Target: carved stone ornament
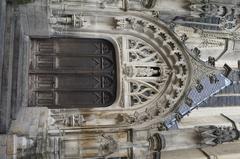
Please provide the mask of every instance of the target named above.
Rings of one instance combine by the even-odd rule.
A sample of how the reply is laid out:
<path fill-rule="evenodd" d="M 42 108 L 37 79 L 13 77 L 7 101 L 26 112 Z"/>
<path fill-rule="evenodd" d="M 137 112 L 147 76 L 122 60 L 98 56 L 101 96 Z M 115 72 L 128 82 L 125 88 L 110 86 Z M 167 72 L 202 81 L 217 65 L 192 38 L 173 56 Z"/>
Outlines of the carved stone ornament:
<path fill-rule="evenodd" d="M 118 144 L 116 140 L 112 137 L 108 135 L 104 135 L 104 133 L 100 138 L 100 143 L 99 152 L 100 156 L 104 156 L 105 157 L 115 152 L 118 148 Z"/>
<path fill-rule="evenodd" d="M 212 125 L 208 125 L 210 126 L 202 126 L 196 127 L 196 131 L 198 132 L 200 139 L 201 137 L 201 142 L 200 144 L 204 145 L 213 146 L 224 143 L 225 142 L 230 142 L 238 139 L 239 138 L 239 134 L 238 130 L 232 127 L 219 127 Z"/>
<path fill-rule="evenodd" d="M 188 6 L 191 10 L 191 16 L 199 18 L 200 17 L 202 18 L 213 17 L 221 19 L 218 25 L 220 29 L 225 30 L 233 30 L 238 26 L 237 23 L 237 18 L 239 15 L 238 11 L 235 7 L 226 5 L 223 5 L 219 3 L 208 1 L 210 2 L 202 2 L 192 3 Z"/>
<path fill-rule="evenodd" d="M 63 120 L 63 124 L 66 126 L 73 127 L 83 126 L 85 123 L 86 122 L 83 116 L 84 115 L 77 114 L 73 114 L 71 115 L 65 116 Z"/>
<path fill-rule="evenodd" d="M 209 75 L 209 76 L 217 73 L 218 71 L 219 70 L 215 70 L 207 66 L 204 65 L 206 64 L 201 64 L 201 63 L 193 59 L 191 59 L 192 64 L 193 68 L 193 70 L 192 68 L 193 72 L 192 85 L 196 85 L 195 86 L 197 85 L 199 80 L 201 80 L 204 76 Z"/>
<path fill-rule="evenodd" d="M 159 152 L 163 149 L 165 148 L 166 144 L 165 137 L 159 133 L 156 133 L 152 135 L 148 138 L 149 144 L 149 150 L 151 151 L 155 151 Z"/>
<path fill-rule="evenodd" d="M 53 27 L 62 26 L 71 26 L 77 28 L 79 28 L 86 27 L 89 23 L 85 18 L 83 15 L 77 14 L 74 14 L 70 15 L 52 15 L 50 18 L 50 23 Z"/>
<path fill-rule="evenodd" d="M 125 94 L 129 97 L 125 99 L 125 106 L 133 106 L 142 104 L 150 101 L 160 93 L 161 89 L 168 77 L 167 72 L 171 71 L 169 70 L 158 52 L 156 52 L 153 48 L 143 41 L 139 39 L 133 38 L 128 38 L 123 41 L 126 45 L 126 54 L 124 53 L 123 59 L 124 65 L 123 72 L 125 75 L 124 82 L 125 80 L 125 90 L 127 90 L 128 94 Z"/>
<path fill-rule="evenodd" d="M 190 74 L 188 55 L 186 55 L 178 42 L 170 35 L 161 26 L 137 16 L 117 16 L 113 18 L 116 20 L 115 26 L 117 31 L 121 30 L 127 32 L 129 31 L 137 33 L 139 36 L 144 35 L 143 38 L 135 37 L 128 35 L 129 36 L 123 35 L 120 41 L 121 50 L 123 51 L 122 55 L 123 85 L 124 94 L 123 95 L 123 103 L 125 108 L 130 108 L 134 107 L 139 109 L 135 111 L 135 114 L 131 113 L 130 116 L 134 116 L 136 120 L 133 121 L 142 123 L 142 122 L 151 120 L 158 116 L 164 115 L 173 108 L 182 96 L 184 91 L 189 85 L 191 75 Z M 155 48 L 153 43 L 157 44 Z M 149 110 L 146 112 L 146 107 Z"/>

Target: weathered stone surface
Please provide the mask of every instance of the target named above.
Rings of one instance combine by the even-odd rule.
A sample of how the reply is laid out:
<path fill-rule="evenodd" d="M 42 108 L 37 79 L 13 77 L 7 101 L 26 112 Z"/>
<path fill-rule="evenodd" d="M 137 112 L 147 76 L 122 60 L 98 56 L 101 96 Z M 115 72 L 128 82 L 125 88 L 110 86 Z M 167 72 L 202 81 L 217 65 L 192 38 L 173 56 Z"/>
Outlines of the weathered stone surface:
<path fill-rule="evenodd" d="M 0 135 L 0 146 L 6 146 L 7 140 L 7 135 Z"/>
<path fill-rule="evenodd" d="M 206 159 L 206 154 L 195 148 L 202 148 L 199 141 L 199 137 L 193 127 L 197 125 L 201 126 L 209 124 L 231 126 L 230 122 L 218 116 L 216 110 L 198 111 L 203 115 L 187 118 L 181 125 L 179 130 L 164 131 L 168 121 L 177 128 L 177 122 L 182 117 L 180 113 L 186 115 L 192 111 L 191 105 L 195 100 L 186 100 L 187 93 L 191 87 L 198 90 L 193 96 L 203 98 L 195 103 L 198 104 L 209 97 L 209 94 L 199 95 L 205 92 L 202 87 L 213 86 L 214 80 L 206 85 L 196 81 L 210 73 L 220 73 L 222 69 L 218 68 L 223 61 L 229 62 L 235 68 L 234 59 L 240 57 L 235 53 L 239 52 L 239 30 L 229 30 L 230 25 L 229 20 L 235 25 L 236 20 L 231 20 L 233 15 L 239 14 L 239 8 L 233 0 L 231 6 L 228 0 L 219 0 L 217 5 L 212 1 L 191 0 L 191 4 L 186 0 L 137 1 L 127 0 L 104 0 L 100 1 L 86 0 L 36 0 L 32 3 L 20 5 L 13 9 L 14 1 L 8 0 L 8 5 L 2 0 L 0 4 L 0 36 L 0 127 L 8 136 L 0 136 L 0 159 L 21 157 L 16 155 L 16 149 L 26 158 L 47 158 L 51 159 L 68 158 L 118 158 L 141 159 L 156 158 L 161 154 L 166 159 Z M 76 86 L 81 84 L 85 88 L 84 92 L 89 92 L 86 88 L 87 83 L 78 83 L 77 77 L 79 72 L 86 74 L 85 70 L 81 70 L 79 66 L 85 63 L 80 61 L 85 59 L 88 55 L 92 64 L 92 72 L 96 73 L 95 66 L 111 68 L 112 65 L 116 66 L 117 80 L 110 78 L 100 77 L 91 79 L 98 81 L 102 81 L 100 85 L 93 85 L 94 91 L 97 92 L 96 88 L 113 83 L 117 84 L 116 99 L 109 107 L 80 108 L 76 106 L 81 99 Z M 113 44 L 116 54 L 116 64 L 109 60 L 107 53 L 111 50 L 105 45 L 92 44 L 105 57 L 99 61 L 97 56 L 91 54 L 97 53 L 90 48 L 78 45 L 75 38 L 104 39 Z M 227 153 L 227 157 L 240 156 L 235 147 L 224 152 L 221 148 L 209 151 L 222 157 Z M 235 122 L 239 124 L 239 112 L 232 112 L 228 114 Z M 62 44 L 56 42 L 50 44 L 43 41 L 47 38 L 57 38 Z M 216 69 L 205 60 L 212 56 L 216 61 Z M 75 81 L 74 85 L 69 81 L 61 81 L 62 77 L 68 78 L 74 76 Z M 223 19 L 221 20 L 212 19 L 204 15 L 215 16 L 214 12 Z M 234 10 L 233 14 L 223 15 L 222 11 L 224 7 L 227 8 L 226 14 Z M 185 101 L 189 102 L 179 111 L 179 104 Z M 29 101 L 36 101 L 36 107 L 30 107 Z M 68 93 L 68 98 L 60 98 L 64 91 Z M 102 96 L 107 97 L 109 90 L 105 90 Z M 84 56 L 78 52 L 78 48 L 84 50 Z M 68 43 L 64 42 L 65 37 L 72 40 Z M 11 120 L 10 131 L 6 131 Z M 30 68 L 36 68 L 34 73 Z M 192 85 L 193 78 L 196 85 Z M 61 84 L 67 88 L 60 88 Z M 43 39 L 33 41 L 32 39 Z M 164 148 L 164 152 L 159 152 Z M 109 100 L 104 98 L 100 100 Z"/>
<path fill-rule="evenodd" d="M 16 136 L 14 135 L 9 135 L 7 136 L 7 140 L 6 151 L 7 155 L 15 155 L 17 152 L 17 145 Z"/>
<path fill-rule="evenodd" d="M 37 0 L 34 6 L 34 4 L 30 4 L 22 6 L 19 8 L 22 15 L 21 18 L 21 25 L 23 26 L 23 30 L 25 34 L 33 36 L 48 37 L 49 37 L 50 31 L 51 31 L 49 28 L 49 19 L 45 17 L 48 17 L 48 9 L 46 5 L 46 1 L 43 1 L 39 3 Z"/>
<path fill-rule="evenodd" d="M 17 119 L 12 122 L 10 132 L 14 134 L 22 135 L 26 135 L 32 137 L 36 137 L 39 132 L 39 130 L 41 131 L 46 127 L 48 115 L 48 109 L 43 107 L 41 108 L 37 108 L 25 107 L 20 110 L 17 116 Z"/>
<path fill-rule="evenodd" d="M 7 155 L 6 151 L 7 147 L 5 146 L 0 146 L 0 155 L 1 159 L 7 159 Z"/>
<path fill-rule="evenodd" d="M 0 54 L 0 98 L 1 101 L 0 106 L 0 133 L 2 132 L 6 133 L 9 127 L 10 122 L 11 118 L 11 106 L 12 80 L 12 70 L 13 50 L 13 45 L 14 31 L 13 29 L 14 25 L 13 6 L 11 5 L 6 5 L 6 1 L 1 1 L 1 18 L 0 16 L 1 27 L 1 31 L 0 32 L 1 36 L 0 45 L 1 49 Z"/>

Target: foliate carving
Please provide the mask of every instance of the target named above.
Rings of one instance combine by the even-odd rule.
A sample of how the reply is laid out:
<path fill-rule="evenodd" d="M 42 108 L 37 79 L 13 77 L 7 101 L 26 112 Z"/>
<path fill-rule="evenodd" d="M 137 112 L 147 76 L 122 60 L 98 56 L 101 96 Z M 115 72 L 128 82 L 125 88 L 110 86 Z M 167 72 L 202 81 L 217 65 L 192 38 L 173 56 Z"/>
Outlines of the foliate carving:
<path fill-rule="evenodd" d="M 116 22 L 116 29 L 120 29 L 121 30 L 126 28 L 128 24 L 125 20 L 125 18 L 121 17 L 117 17 L 115 18 Z"/>
<path fill-rule="evenodd" d="M 116 25 L 116 29 L 124 30 L 125 29 L 131 29 L 135 30 L 137 28 L 139 21 L 138 22 L 137 18 L 129 16 L 130 17 L 115 17 Z M 140 23 L 144 26 L 148 25 L 147 24 L 143 22 L 144 23 Z"/>
<path fill-rule="evenodd" d="M 201 139 L 201 143 L 199 144 L 214 146 L 218 144 L 221 144 L 225 142 L 230 142 L 238 139 L 239 137 L 239 132 L 235 128 L 229 127 L 219 127 L 212 125 L 208 125 L 210 126 L 202 126 L 196 127 L 196 131 L 197 131 Z"/>
<path fill-rule="evenodd" d="M 100 143 L 99 152 L 100 156 L 107 156 L 115 152 L 118 148 L 118 144 L 116 140 L 112 137 L 108 135 L 104 135 L 104 133 L 100 138 Z"/>
<path fill-rule="evenodd" d="M 128 114 L 122 113 L 123 114 L 118 114 L 117 118 L 116 118 L 119 123 L 122 124 L 131 124 L 135 122 L 136 121 L 136 117 L 132 116 Z"/>
<path fill-rule="evenodd" d="M 73 20 L 73 26 L 76 27 L 81 28 L 87 25 L 87 21 L 84 16 L 80 15 L 78 15 L 74 14 L 72 18 Z"/>
<path fill-rule="evenodd" d="M 139 112 L 136 111 L 134 114 L 135 119 L 136 117 L 136 122 L 142 122 L 146 121 L 150 119 L 152 119 L 151 115 L 150 117 L 149 115 L 146 111 L 142 112 L 141 113 L 140 115 Z"/>
<path fill-rule="evenodd" d="M 191 50 L 193 53 L 195 57 L 200 58 L 201 57 L 201 53 L 200 55 L 201 51 L 196 47 Z"/>
<path fill-rule="evenodd" d="M 215 63 L 216 59 L 214 57 L 210 56 L 208 58 L 208 64 L 214 67 L 215 65 Z"/>
<path fill-rule="evenodd" d="M 153 12 L 152 10 L 152 16 L 156 18 L 159 18 L 160 16 L 160 11 L 158 11 L 154 10 Z"/>
<path fill-rule="evenodd" d="M 180 39 L 183 43 L 184 42 L 188 40 L 187 34 L 183 33 L 180 37 Z"/>

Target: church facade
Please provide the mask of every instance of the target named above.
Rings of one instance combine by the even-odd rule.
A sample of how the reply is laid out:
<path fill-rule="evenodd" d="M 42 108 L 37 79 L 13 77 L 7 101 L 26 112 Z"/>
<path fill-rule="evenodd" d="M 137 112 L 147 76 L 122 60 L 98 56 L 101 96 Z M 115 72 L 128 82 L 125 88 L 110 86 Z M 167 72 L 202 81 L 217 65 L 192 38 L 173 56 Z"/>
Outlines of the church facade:
<path fill-rule="evenodd" d="M 233 159 L 238 159 L 240 155 L 239 142 L 240 132 L 240 98 L 239 75 L 240 61 L 240 3 L 236 0 L 138 0 L 15 0 L 2 0 L 0 5 L 1 9 L 0 20 L 0 102 L 0 159 L 7 159 L 104 159 L 208 159 L 212 158 Z"/>

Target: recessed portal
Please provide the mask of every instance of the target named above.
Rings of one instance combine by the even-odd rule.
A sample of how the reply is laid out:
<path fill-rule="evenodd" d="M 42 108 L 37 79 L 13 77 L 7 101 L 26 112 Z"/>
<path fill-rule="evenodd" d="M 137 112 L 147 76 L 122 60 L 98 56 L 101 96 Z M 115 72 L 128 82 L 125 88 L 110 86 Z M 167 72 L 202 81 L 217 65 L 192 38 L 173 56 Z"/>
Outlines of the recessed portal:
<path fill-rule="evenodd" d="M 53 39 L 32 39 L 32 48 L 29 60 L 29 106 L 46 106 L 50 108 L 77 108 L 100 107 L 110 106 L 116 100 L 116 89 L 117 85 L 116 72 L 116 62 L 114 46 L 109 41 L 102 39 L 86 39 L 88 38 L 76 39 L 55 38 Z"/>

